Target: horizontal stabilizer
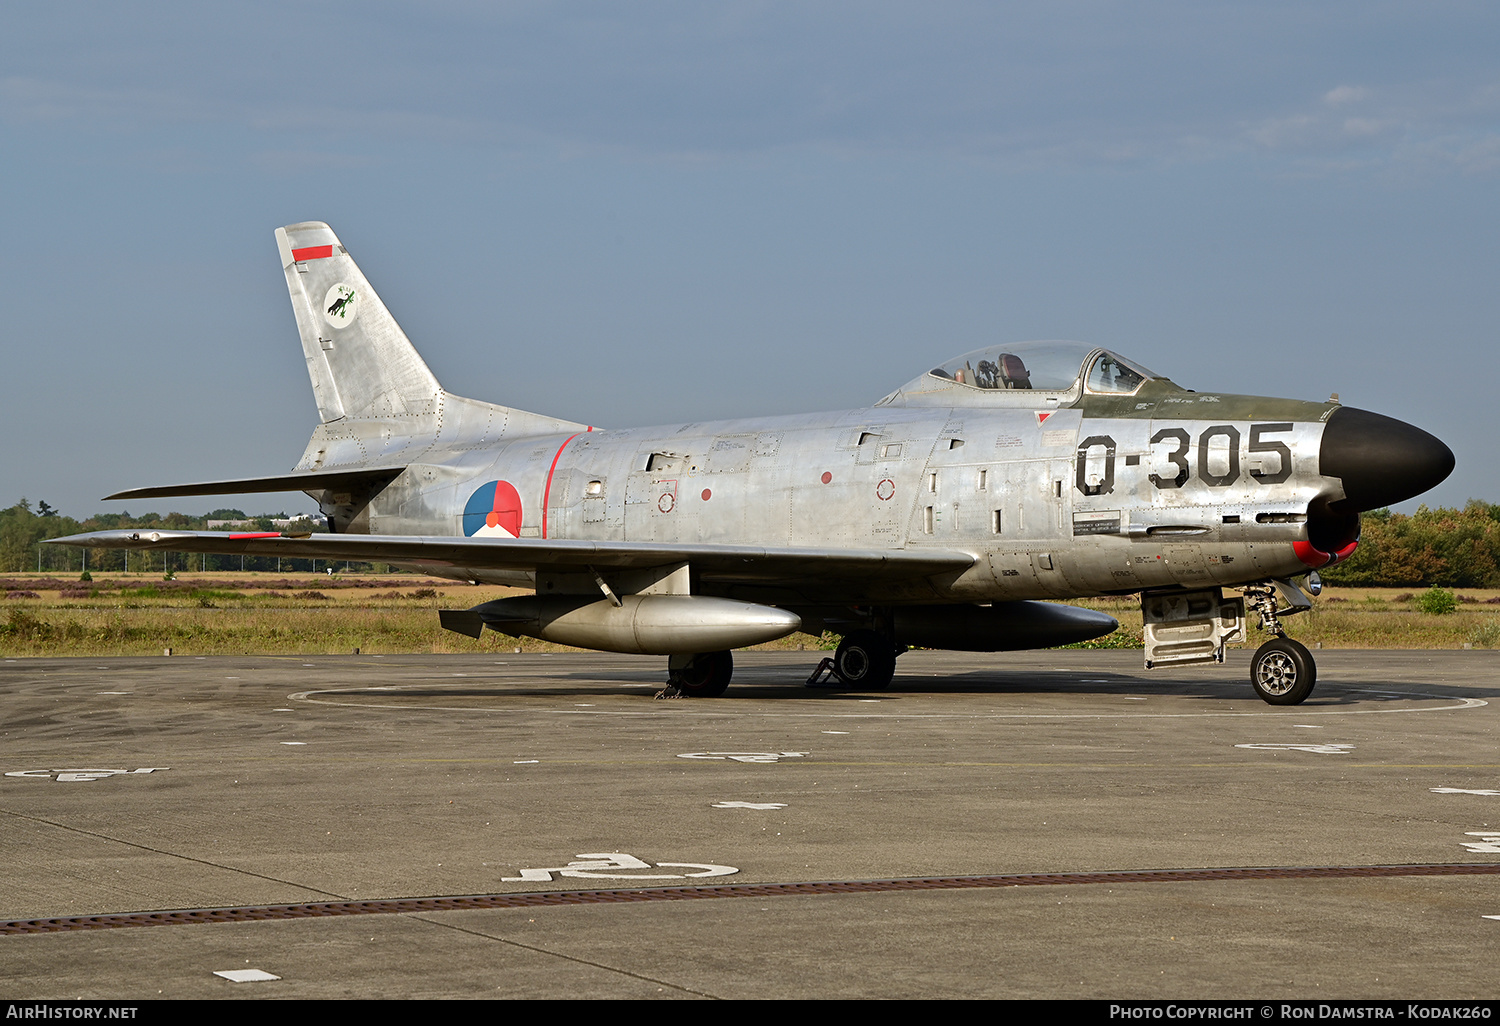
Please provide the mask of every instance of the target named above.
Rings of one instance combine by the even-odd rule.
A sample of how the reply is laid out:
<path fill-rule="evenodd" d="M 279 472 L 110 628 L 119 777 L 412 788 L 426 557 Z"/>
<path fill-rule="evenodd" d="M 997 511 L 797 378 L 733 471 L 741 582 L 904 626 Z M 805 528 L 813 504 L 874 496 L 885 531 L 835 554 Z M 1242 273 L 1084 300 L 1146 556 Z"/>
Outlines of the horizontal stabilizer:
<path fill-rule="evenodd" d="M 403 466 L 295 473 L 278 476 L 135 488 L 108 495 L 105 500 L 275 492 L 332 490 L 339 491 L 373 486 L 376 491 L 396 478 L 404 470 Z"/>
<path fill-rule="evenodd" d="M 93 548 L 115 548 L 385 562 L 435 567 L 544 572 L 581 572 L 591 569 L 641 569 L 687 563 L 706 579 L 722 582 L 818 582 L 823 580 L 910 579 L 963 572 L 975 563 L 974 555 L 958 551 L 769 547 L 480 537 L 360 535 L 350 534 L 271 535 L 258 532 L 239 533 L 130 529 L 95 532 L 52 539 L 48 543 Z M 333 476 L 308 474 L 295 477 Z"/>

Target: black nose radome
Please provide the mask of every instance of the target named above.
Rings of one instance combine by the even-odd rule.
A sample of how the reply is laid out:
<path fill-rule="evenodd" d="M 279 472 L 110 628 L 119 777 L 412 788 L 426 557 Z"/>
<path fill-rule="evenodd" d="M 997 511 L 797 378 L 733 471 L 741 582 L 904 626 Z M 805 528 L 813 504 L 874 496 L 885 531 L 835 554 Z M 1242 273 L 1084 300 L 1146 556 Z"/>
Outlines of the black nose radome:
<path fill-rule="evenodd" d="M 1320 474 L 1341 479 L 1346 496 L 1329 504 L 1333 512 L 1347 514 L 1382 508 L 1418 495 L 1438 484 L 1450 474 L 1456 462 L 1452 451 L 1435 436 L 1400 420 L 1353 408 L 1342 408 L 1333 413 L 1325 425 L 1319 456 Z"/>

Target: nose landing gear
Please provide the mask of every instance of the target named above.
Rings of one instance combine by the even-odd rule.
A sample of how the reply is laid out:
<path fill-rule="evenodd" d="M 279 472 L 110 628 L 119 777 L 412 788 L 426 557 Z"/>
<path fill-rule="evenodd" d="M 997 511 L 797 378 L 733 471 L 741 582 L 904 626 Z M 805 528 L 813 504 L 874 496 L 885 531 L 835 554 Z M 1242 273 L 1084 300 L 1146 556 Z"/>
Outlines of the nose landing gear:
<path fill-rule="evenodd" d="M 1268 641 L 1257 650 L 1252 660 L 1251 683 L 1257 694 L 1270 705 L 1298 705 L 1310 695 L 1316 683 L 1316 665 L 1308 649 L 1299 642 L 1283 636 Z"/>
<path fill-rule="evenodd" d="M 1287 582 L 1278 581 L 1247 586 L 1244 590 L 1247 604 L 1260 615 L 1260 628 L 1275 636 L 1258 648 L 1252 660 L 1251 683 L 1258 696 L 1267 703 L 1277 705 L 1295 705 L 1307 700 L 1316 683 L 1316 664 L 1307 647 L 1287 636 L 1278 614 L 1299 612 L 1311 607 L 1311 602 L 1299 589 Z M 1285 610 L 1278 610 L 1278 595 L 1288 599 L 1289 605 Z"/>

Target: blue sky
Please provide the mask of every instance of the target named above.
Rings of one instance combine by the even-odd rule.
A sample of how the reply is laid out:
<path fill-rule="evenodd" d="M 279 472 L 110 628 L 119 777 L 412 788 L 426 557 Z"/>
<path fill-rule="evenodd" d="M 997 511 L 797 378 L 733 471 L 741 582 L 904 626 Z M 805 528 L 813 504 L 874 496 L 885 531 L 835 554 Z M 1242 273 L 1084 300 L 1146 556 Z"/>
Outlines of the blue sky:
<path fill-rule="evenodd" d="M 5 357 L 0 503 L 44 499 L 74 517 L 122 507 L 98 497 L 134 485 L 277 473 L 292 467 L 316 419 L 271 231 L 296 220 L 328 220 L 450 391 L 592 423 L 619 426 L 865 405 L 946 357 L 999 340 L 1075 338 L 1110 346 L 1191 388 L 1342 401 L 1408 420 L 1441 436 L 1459 455 L 1456 473 L 1422 502 L 1500 501 L 1500 470 L 1492 453 L 1500 298 L 1500 6 L 1483 3 L 819 3 L 300 3 L 7 4 L 0 52 L 0 341 Z M 312 509 L 299 495 L 151 501 L 141 509 Z"/>

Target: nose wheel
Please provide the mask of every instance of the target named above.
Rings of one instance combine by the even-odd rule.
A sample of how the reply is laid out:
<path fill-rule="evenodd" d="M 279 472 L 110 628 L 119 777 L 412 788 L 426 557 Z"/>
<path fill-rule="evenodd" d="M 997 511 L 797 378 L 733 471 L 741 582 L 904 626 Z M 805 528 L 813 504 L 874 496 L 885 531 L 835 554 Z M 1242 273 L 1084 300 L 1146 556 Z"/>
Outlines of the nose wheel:
<path fill-rule="evenodd" d="M 1316 666 L 1313 657 L 1305 646 L 1294 640 L 1283 636 L 1267 642 L 1257 650 L 1252 662 L 1251 682 L 1256 692 L 1265 702 L 1275 705 L 1294 705 L 1302 703 L 1311 694 L 1316 682 Z"/>

